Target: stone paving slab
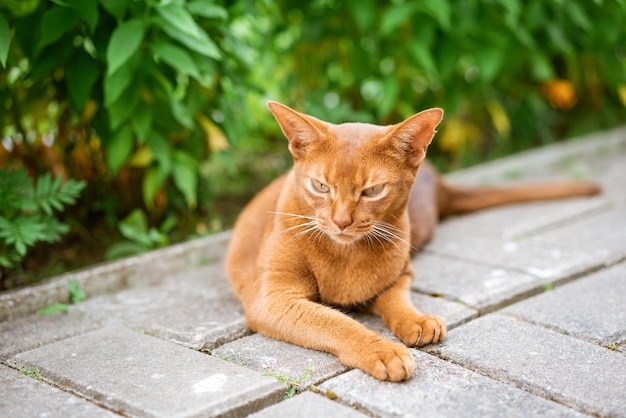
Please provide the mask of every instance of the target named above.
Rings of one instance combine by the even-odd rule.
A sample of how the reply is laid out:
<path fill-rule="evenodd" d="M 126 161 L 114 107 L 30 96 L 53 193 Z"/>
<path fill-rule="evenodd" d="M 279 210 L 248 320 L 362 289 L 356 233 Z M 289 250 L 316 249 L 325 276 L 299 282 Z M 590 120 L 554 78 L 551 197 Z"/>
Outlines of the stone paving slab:
<path fill-rule="evenodd" d="M 83 270 L 64 274 L 39 285 L 5 293 L 0 293 L 0 321 L 11 319 L 31 314 L 55 302 L 67 302 L 69 298 L 68 285 L 69 280 L 75 280 L 88 295 L 92 296 L 109 293 L 131 286 L 159 283 L 162 278 L 167 277 L 202 266 L 212 264 L 220 264 L 223 259 L 231 232 L 225 232 L 164 248 L 117 261 L 109 262 Z"/>
<path fill-rule="evenodd" d="M 340 417 L 345 418 L 364 418 L 368 416 L 355 410 L 342 405 L 337 402 L 334 402 L 323 396 L 315 394 L 311 392 L 305 392 L 278 404 L 269 407 L 259 412 L 253 414 L 248 417 L 253 418 L 291 418 L 295 417 L 322 418 Z"/>
<path fill-rule="evenodd" d="M 464 217 L 448 223 L 443 223 L 432 243 L 425 248 L 429 251 L 436 254 L 527 273 L 552 282 L 558 282 L 603 266 L 610 265 L 626 257 L 626 205 L 614 201 L 604 210 L 593 212 L 564 224 L 558 223 L 546 231 L 538 232 L 527 238 L 510 240 L 492 236 L 488 233 L 477 231 L 473 225 L 473 217 Z M 493 211 L 498 212 L 508 212 L 512 207 L 503 207 Z"/>
<path fill-rule="evenodd" d="M 324 352 L 307 349 L 285 342 L 265 337 L 259 334 L 254 334 L 219 347 L 211 351 L 211 355 L 251 369 L 258 373 L 278 377 L 282 376 L 291 382 L 297 383 L 299 388 L 306 388 L 346 371 L 347 367 L 341 364 L 335 356 Z"/>
<path fill-rule="evenodd" d="M 497 314 L 489 314 L 457 328 L 449 333 L 443 343 L 429 347 L 425 350 L 454 363 L 548 399 L 553 399 L 580 411 L 604 417 L 626 416 L 626 357 L 620 353 L 510 317 Z"/>
<path fill-rule="evenodd" d="M 212 265 L 190 272 L 170 277 L 158 286 L 140 287 L 90 299 L 71 308 L 71 312 L 82 315 L 95 322 L 105 325 L 121 325 L 142 330 L 149 334 L 199 350 L 208 350 L 224 343 L 249 334 L 245 324 L 242 306 L 233 294 L 221 265 Z"/>
<path fill-rule="evenodd" d="M 517 241 L 526 237 L 539 234 L 545 231 L 573 221 L 599 213 L 610 211 L 615 202 L 613 198 L 605 195 L 591 197 L 569 198 L 549 201 L 521 203 L 482 210 L 468 215 L 452 217 L 443 221 L 441 227 L 443 236 L 447 239 L 454 234 L 457 228 L 474 235 L 505 241 Z"/>
<path fill-rule="evenodd" d="M 533 323 L 555 329 L 563 333 L 604 345 L 616 345 L 626 341 L 626 261 L 618 265 L 591 275 L 553 290 L 515 304 L 501 311 Z"/>
<path fill-rule="evenodd" d="M 86 417 L 103 418 L 113 418 L 119 416 L 87 401 L 62 391 L 34 378 L 26 376 L 8 367 L 0 365 L 0 416 L 14 418 L 30 418 L 35 417 L 58 418 L 82 418 Z"/>
<path fill-rule="evenodd" d="M 81 334 L 99 328 L 97 324 L 83 316 L 72 313 L 66 314 L 58 313 L 43 316 L 33 315 L 22 317 L 9 321 L 0 322 L 0 362 L 20 352 L 25 351 L 53 342 L 69 337 Z"/>
<path fill-rule="evenodd" d="M 279 401 L 285 392 L 285 385 L 272 378 L 264 376 L 245 368 L 178 345 L 122 328 L 106 328 L 16 355 L 6 364 L 36 368 L 46 381 L 65 388 L 114 411 L 141 417 L 189 417 L 201 415 L 220 416 L 225 414 L 240 415 L 251 413 Z"/>
<path fill-rule="evenodd" d="M 363 411 L 374 416 L 387 417 L 498 417 L 579 417 L 584 415 L 556 403 L 535 396 L 509 385 L 493 380 L 420 351 L 412 350 L 416 360 L 416 370 L 411 380 L 401 383 L 380 382 L 358 370 L 353 370 L 330 380 L 320 385 L 320 391 L 335 395 L 337 401 Z"/>
<path fill-rule="evenodd" d="M 424 251 L 412 260 L 416 273 L 416 277 L 413 283 L 413 289 L 423 293 L 441 295 L 450 300 L 454 300 L 481 311 L 486 312 L 505 306 L 530 294 L 534 294 L 545 286 L 546 281 L 529 274 L 508 269 L 486 265 L 470 261 L 456 259 Z"/>
<path fill-rule="evenodd" d="M 611 210 L 594 216 L 590 216 L 580 221 L 567 226 L 567 228 L 559 228 L 546 232 L 539 237 L 542 245 L 549 246 L 563 251 L 582 252 L 594 258 L 603 266 L 611 265 L 626 258 L 626 202 L 622 204 L 615 204 Z"/>
<path fill-rule="evenodd" d="M 430 252 L 446 257 L 455 258 L 505 269 L 514 270 L 524 273 L 533 275 L 548 282 L 558 282 L 573 276 L 589 271 L 605 264 L 608 260 L 598 258 L 582 250 L 566 248 L 560 242 L 556 247 L 552 244 L 535 238 L 518 241 L 497 239 L 486 237 L 466 231 L 461 228 L 447 229 L 444 223 L 435 239 L 425 248 Z"/>
<path fill-rule="evenodd" d="M 516 178 L 520 179 L 541 181 L 549 177 L 570 177 L 592 179 L 598 178 L 599 174 L 604 174 L 606 167 L 611 165 L 614 156 L 626 154 L 626 126 L 614 129 L 600 132 L 576 139 L 551 144 L 535 149 L 522 152 L 451 173 L 446 176 L 449 180 L 459 183 L 470 184 L 487 184 L 500 183 Z"/>

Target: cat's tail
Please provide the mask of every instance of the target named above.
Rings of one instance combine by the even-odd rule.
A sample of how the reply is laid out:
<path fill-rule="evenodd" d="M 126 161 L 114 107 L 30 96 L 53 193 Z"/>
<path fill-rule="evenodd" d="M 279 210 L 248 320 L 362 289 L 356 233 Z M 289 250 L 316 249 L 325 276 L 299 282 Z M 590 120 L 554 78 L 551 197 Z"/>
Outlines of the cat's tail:
<path fill-rule="evenodd" d="M 556 181 L 556 182 L 521 185 L 487 186 L 471 186 L 467 187 L 452 185 L 444 182 L 439 199 L 439 211 L 441 217 L 468 213 L 487 208 L 514 203 L 527 202 L 581 196 L 592 196 L 601 193 L 602 187 L 596 183 L 583 181 Z"/>

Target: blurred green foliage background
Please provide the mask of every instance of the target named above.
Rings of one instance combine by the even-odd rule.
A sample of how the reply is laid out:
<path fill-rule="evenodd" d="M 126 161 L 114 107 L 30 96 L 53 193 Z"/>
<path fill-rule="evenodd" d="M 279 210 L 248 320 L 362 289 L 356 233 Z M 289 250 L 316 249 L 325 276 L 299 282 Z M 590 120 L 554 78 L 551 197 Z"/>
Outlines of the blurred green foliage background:
<path fill-rule="evenodd" d="M 441 106 L 447 114 L 428 155 L 444 172 L 538 145 L 619 125 L 626 119 L 626 0 L 390 0 L 314 0 L 309 2 L 233 0 L 0 0 L 0 167 L 27 171 L 33 179 L 46 173 L 87 182 L 77 205 L 57 214 L 72 230 L 61 244 L 33 245 L 23 262 L 2 268 L 0 286 L 9 287 L 23 280 L 6 278 L 46 275 L 110 257 L 119 257 L 228 228 L 245 202 L 265 184 L 291 165 L 284 138 L 264 104 L 270 98 L 330 122 L 359 121 L 383 124 L 395 123 L 426 107 Z M 0 251 L 11 251 L 11 246 L 0 241 Z"/>

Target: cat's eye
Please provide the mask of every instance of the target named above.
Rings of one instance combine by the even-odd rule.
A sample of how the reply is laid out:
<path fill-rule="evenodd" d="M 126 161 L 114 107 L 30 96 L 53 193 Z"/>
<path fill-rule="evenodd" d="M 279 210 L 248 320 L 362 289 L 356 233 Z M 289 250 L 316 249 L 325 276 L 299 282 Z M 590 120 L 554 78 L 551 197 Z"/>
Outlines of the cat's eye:
<path fill-rule="evenodd" d="M 330 190 L 329 186 L 326 185 L 314 179 L 311 179 L 311 184 L 313 188 L 316 192 L 323 193 L 328 193 Z"/>
<path fill-rule="evenodd" d="M 381 194 L 384 189 L 385 185 L 376 185 L 363 190 L 362 194 L 367 197 L 375 197 Z"/>

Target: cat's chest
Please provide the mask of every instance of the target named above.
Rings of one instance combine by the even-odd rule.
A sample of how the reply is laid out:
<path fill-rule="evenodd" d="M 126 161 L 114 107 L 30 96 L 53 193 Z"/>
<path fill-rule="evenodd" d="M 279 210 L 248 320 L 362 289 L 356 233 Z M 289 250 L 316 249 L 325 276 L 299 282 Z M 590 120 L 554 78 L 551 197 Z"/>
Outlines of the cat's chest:
<path fill-rule="evenodd" d="M 398 279 L 405 266 L 408 255 L 404 257 L 397 253 L 395 257 L 390 254 L 377 255 L 367 254 L 346 257 L 338 256 L 315 260 L 311 263 L 312 273 L 316 280 L 321 301 L 329 304 L 349 306 L 369 301 L 386 289 Z"/>

